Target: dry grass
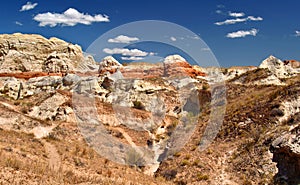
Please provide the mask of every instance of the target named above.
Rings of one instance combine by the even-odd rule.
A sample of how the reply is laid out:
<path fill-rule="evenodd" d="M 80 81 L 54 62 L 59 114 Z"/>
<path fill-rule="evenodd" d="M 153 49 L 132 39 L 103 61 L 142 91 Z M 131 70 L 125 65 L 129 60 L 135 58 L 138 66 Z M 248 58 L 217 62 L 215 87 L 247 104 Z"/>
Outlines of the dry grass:
<path fill-rule="evenodd" d="M 20 133 L 12 131 L 8 131 L 0 130 L 0 167 L 2 171 L 0 169 L 0 184 L 32 184 L 36 183 L 49 184 L 129 184 L 135 184 L 135 182 L 145 182 L 145 184 L 157 184 L 158 182 L 153 178 L 143 174 L 128 167 L 110 162 L 100 156 L 81 139 L 78 142 L 78 138 L 70 137 L 68 141 L 64 140 L 47 138 L 47 141 L 54 145 L 57 149 L 62 159 L 62 166 L 56 171 L 49 167 L 48 162 L 49 158 L 46 153 L 43 145 L 40 141 L 35 139 L 32 134 Z M 62 137 L 58 132 L 58 138 Z M 161 184 L 167 184 L 169 183 L 163 182 Z"/>

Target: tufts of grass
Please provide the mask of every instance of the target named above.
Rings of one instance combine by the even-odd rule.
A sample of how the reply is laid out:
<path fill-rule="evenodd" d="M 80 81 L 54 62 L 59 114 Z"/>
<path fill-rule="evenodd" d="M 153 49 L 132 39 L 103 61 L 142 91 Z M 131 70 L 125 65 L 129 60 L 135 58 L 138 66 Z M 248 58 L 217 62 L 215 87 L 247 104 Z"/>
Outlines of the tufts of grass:
<path fill-rule="evenodd" d="M 197 176 L 197 180 L 200 181 L 205 181 L 209 180 L 209 175 L 200 173 L 198 173 Z"/>

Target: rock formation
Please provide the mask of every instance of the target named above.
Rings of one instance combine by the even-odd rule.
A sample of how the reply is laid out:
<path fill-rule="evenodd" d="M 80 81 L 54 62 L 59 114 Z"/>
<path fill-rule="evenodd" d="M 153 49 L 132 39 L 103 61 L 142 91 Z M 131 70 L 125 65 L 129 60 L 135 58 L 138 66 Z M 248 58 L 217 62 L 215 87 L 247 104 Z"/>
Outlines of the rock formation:
<path fill-rule="evenodd" d="M 201 76 L 205 76 L 205 73 L 194 68 L 182 57 L 179 55 L 171 55 L 166 57 L 163 63 L 164 71 L 163 77 L 164 76 L 175 76 L 179 77 L 181 76 L 185 77 L 187 76 L 192 77 Z"/>
<path fill-rule="evenodd" d="M 99 74 L 105 74 L 103 73 L 108 72 L 113 73 L 117 71 L 117 70 L 122 68 L 122 64 L 119 63 L 116 59 L 111 56 L 108 56 L 103 59 L 102 60 L 99 64 L 99 68 L 98 70 Z"/>
<path fill-rule="evenodd" d="M 225 69 L 225 75 L 228 80 L 237 84 L 252 85 L 275 85 L 282 86 L 287 84 L 284 82 L 284 78 L 285 79 L 297 76 L 300 72 L 299 64 L 295 61 L 282 61 L 274 56 L 270 56 L 262 62 L 258 68 L 252 68 L 242 71 L 242 73 L 236 75 L 235 77 L 229 74 L 229 76 L 228 77 L 228 72 L 230 68 L 229 69 Z"/>
<path fill-rule="evenodd" d="M 230 80 L 247 72 L 250 71 L 257 69 L 257 67 L 253 66 L 247 66 L 243 67 L 237 66 L 232 67 L 223 69 L 223 73 L 225 77 L 226 80 Z"/>
<path fill-rule="evenodd" d="M 297 127 L 290 132 L 278 138 L 272 143 L 271 150 L 273 153 L 273 161 L 277 163 L 278 173 L 276 177 L 278 181 L 282 183 L 284 182 L 293 185 L 298 185 L 300 182 L 300 130 L 300 126 Z"/>
<path fill-rule="evenodd" d="M 125 66 L 124 69 L 121 70 L 125 78 L 143 78 L 164 77 L 189 77 L 193 78 L 200 77 L 205 77 L 206 75 L 200 68 L 194 67 L 189 64 L 184 58 L 178 55 L 171 55 L 166 57 L 164 61 L 161 63 L 151 64 L 147 64 L 143 63 L 139 64 Z"/>
<path fill-rule="evenodd" d="M 0 72 L 44 72 L 49 72 L 53 73 L 83 70 L 82 67 L 86 68 L 85 63 L 85 58 L 83 55 L 81 47 L 78 45 L 71 44 L 57 38 L 53 38 L 47 39 L 39 35 L 29 34 L 23 34 L 18 33 L 10 35 L 5 34 L 0 36 Z M 92 62 L 89 60 L 89 65 Z"/>
<path fill-rule="evenodd" d="M 293 62 L 284 62 L 277 58 L 271 55 L 271 56 L 266 59 L 260 64 L 259 68 L 267 69 L 273 73 L 277 78 L 288 78 L 294 76 L 298 73 L 300 73 L 300 69 L 295 68 L 292 66 L 294 66 Z"/>

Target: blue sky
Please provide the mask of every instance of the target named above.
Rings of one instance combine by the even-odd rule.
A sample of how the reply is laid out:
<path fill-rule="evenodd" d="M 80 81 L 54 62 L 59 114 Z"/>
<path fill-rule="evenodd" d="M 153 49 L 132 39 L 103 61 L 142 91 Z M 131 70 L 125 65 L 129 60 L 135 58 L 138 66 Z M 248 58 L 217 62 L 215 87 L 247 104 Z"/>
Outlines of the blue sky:
<path fill-rule="evenodd" d="M 282 59 L 293 59 L 300 60 L 300 2 L 296 0 L 275 1 L 265 0 L 184 0 L 144 0 L 79 0 L 73 1 L 69 0 L 35 1 L 10 0 L 2 2 L 0 15 L 1 24 L 0 33 L 12 33 L 16 32 L 40 34 L 48 38 L 54 36 L 79 45 L 85 50 L 102 34 L 118 26 L 135 21 L 148 20 L 160 20 L 175 23 L 184 27 L 195 33 L 207 44 L 218 60 L 221 66 L 252 65 L 257 65 L 265 58 L 272 54 Z M 105 50 L 111 53 L 120 54 L 119 59 L 140 59 L 144 57 L 143 51 L 149 56 L 163 56 L 172 52 L 164 46 L 159 47 L 151 44 L 146 47 L 142 45 L 132 45 L 126 50 Z M 111 41 L 131 43 L 137 36 L 124 33 L 119 37 L 115 36 Z M 178 42 L 180 38 L 173 36 L 171 32 L 169 36 L 171 41 Z"/>

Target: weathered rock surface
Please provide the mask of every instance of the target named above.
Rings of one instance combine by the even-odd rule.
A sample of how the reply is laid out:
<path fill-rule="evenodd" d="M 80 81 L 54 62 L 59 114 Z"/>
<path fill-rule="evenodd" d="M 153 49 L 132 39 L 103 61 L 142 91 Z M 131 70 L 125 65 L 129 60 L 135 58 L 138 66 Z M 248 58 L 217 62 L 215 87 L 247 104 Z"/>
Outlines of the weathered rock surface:
<path fill-rule="evenodd" d="M 81 47 L 78 45 L 71 44 L 57 38 L 53 38 L 47 39 L 39 35 L 29 34 L 24 34 L 16 33 L 11 35 L 6 34 L 0 35 L 0 72 L 26 72 L 30 71 L 43 72 L 60 72 L 75 71 L 80 70 L 87 69 L 87 66 L 91 66 L 96 65 L 90 57 L 84 58 Z"/>
<path fill-rule="evenodd" d="M 296 68 L 293 67 L 295 67 L 294 62 L 284 62 L 277 58 L 273 56 L 270 56 L 261 63 L 259 67 L 260 68 L 268 69 L 273 74 L 278 78 L 288 78 L 294 76 L 299 73 L 300 73 L 300 69 Z"/>
<path fill-rule="evenodd" d="M 108 56 L 103 59 L 102 60 L 99 64 L 99 68 L 98 70 L 99 74 L 104 74 L 106 72 L 114 73 L 115 72 L 119 69 L 120 69 L 124 66 L 123 65 L 119 63 L 116 59 L 111 56 Z"/>
<path fill-rule="evenodd" d="M 29 110 L 29 115 L 32 117 L 37 118 L 41 120 L 49 120 L 53 121 L 62 120 L 66 120 L 65 114 L 67 114 L 66 111 L 60 106 L 63 104 L 67 101 L 67 98 L 62 95 L 58 93 L 57 93 L 52 96 L 48 98 L 39 105 L 37 105 L 31 108 L 31 110 Z"/>
<path fill-rule="evenodd" d="M 130 64 L 121 69 L 122 74 L 123 73 L 124 78 L 137 78 L 141 79 L 144 78 L 165 77 L 190 77 L 194 78 L 199 77 L 205 77 L 206 75 L 200 68 L 194 67 L 189 64 L 185 59 L 178 55 L 171 55 L 166 57 L 164 61 L 161 63 L 150 64 L 144 63 Z"/>
<path fill-rule="evenodd" d="M 295 76 L 300 73 L 300 68 L 298 68 L 298 63 L 295 61 L 284 61 L 284 62 L 277 58 L 273 56 L 270 56 L 261 63 L 259 67 L 245 72 L 240 75 L 235 76 L 237 77 L 230 78 L 230 81 L 236 83 L 236 84 L 253 85 L 275 85 L 282 86 L 287 84 L 284 81 L 284 79 L 290 78 Z"/>
<path fill-rule="evenodd" d="M 80 81 L 80 77 L 75 74 L 70 74 L 66 75 L 64 78 L 63 76 L 62 82 L 64 86 L 70 86 L 74 85 L 78 82 Z"/>
<path fill-rule="evenodd" d="M 273 153 L 273 161 L 277 163 L 278 173 L 276 178 L 281 182 L 282 181 L 288 182 L 288 184 L 294 185 L 298 185 L 300 182 L 300 130 L 300 126 L 298 126 L 298 127 L 294 129 L 289 133 L 282 136 L 275 140 L 272 144 L 271 149 Z"/>
<path fill-rule="evenodd" d="M 300 68 L 300 62 L 295 60 L 285 60 L 283 61 L 285 65 L 289 65 L 293 68 Z"/>
<path fill-rule="evenodd" d="M 249 71 L 255 70 L 258 67 L 252 66 L 247 66 L 243 67 L 235 66 L 236 67 L 232 67 L 224 69 L 224 76 L 226 80 L 230 80 L 245 73 Z"/>
<path fill-rule="evenodd" d="M 164 76 L 177 76 L 175 77 L 186 76 L 192 77 L 201 76 L 205 76 L 205 73 L 194 68 L 182 57 L 179 55 L 171 55 L 166 57 L 163 63 L 164 67 Z"/>

